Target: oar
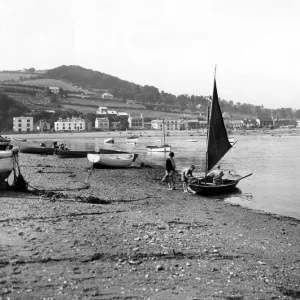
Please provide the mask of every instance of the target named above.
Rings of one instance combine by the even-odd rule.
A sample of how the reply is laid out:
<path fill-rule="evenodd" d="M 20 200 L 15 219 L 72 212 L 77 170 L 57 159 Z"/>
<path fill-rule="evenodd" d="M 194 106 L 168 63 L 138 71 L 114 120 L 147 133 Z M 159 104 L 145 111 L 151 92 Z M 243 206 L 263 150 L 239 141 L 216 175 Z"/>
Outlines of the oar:
<path fill-rule="evenodd" d="M 254 173 L 250 173 L 250 174 L 244 176 L 236 180 L 238 180 L 239 181 L 243 179 L 252 175 Z"/>

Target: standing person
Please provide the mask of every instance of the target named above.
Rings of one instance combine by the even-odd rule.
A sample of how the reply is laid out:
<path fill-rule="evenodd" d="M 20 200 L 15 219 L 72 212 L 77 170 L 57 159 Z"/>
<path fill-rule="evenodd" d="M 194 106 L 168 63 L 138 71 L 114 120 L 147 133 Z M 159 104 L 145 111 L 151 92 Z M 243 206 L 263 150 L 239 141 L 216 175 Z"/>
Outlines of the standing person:
<path fill-rule="evenodd" d="M 213 179 L 213 183 L 216 185 L 221 185 L 223 182 L 222 178 L 224 174 L 222 170 L 221 169 L 220 165 L 218 165 L 216 170 L 214 170 L 207 174 L 208 177 L 212 177 Z"/>
<path fill-rule="evenodd" d="M 186 193 L 188 192 L 187 187 L 188 189 L 188 180 L 193 177 L 192 173 L 195 168 L 195 166 L 194 165 L 190 165 L 190 167 L 183 170 L 182 174 L 181 175 L 181 180 L 183 183 L 183 192 Z"/>
<path fill-rule="evenodd" d="M 169 158 L 166 161 L 166 170 L 168 174 L 168 182 L 169 190 L 175 190 L 175 177 L 176 165 L 174 159 L 174 152 L 170 152 L 169 154 Z"/>

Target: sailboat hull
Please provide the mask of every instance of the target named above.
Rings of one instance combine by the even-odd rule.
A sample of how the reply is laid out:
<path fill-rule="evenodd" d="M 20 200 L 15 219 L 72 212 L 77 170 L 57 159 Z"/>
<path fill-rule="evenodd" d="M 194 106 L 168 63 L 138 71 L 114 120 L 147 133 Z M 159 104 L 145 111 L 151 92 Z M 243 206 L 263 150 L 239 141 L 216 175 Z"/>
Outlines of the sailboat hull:
<path fill-rule="evenodd" d="M 210 182 L 204 182 L 204 180 L 200 180 L 199 183 L 195 184 L 190 184 L 188 188 L 189 191 L 194 194 L 209 195 L 214 195 L 226 193 L 231 192 L 235 189 L 239 181 L 240 180 L 230 180 L 224 179 L 222 185 L 216 185 Z"/>

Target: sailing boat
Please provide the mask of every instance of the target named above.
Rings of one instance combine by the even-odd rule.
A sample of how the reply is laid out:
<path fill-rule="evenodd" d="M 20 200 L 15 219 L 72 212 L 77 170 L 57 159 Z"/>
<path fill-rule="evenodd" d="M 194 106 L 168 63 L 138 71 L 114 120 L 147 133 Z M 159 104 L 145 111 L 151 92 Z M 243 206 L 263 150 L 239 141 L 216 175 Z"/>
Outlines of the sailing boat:
<path fill-rule="evenodd" d="M 208 114 L 208 135 L 207 142 L 206 161 L 205 174 L 207 174 L 222 158 L 231 148 L 233 146 L 229 141 L 223 118 L 219 104 L 218 97 L 216 82 L 216 74 L 214 80 L 213 96 L 211 108 L 210 119 Z M 241 179 L 245 178 L 252 175 L 252 173 L 243 177 L 233 180 L 227 179 L 223 179 L 222 184 L 218 185 L 214 184 L 211 178 L 207 177 L 199 179 L 197 183 L 189 185 L 189 191 L 195 194 L 197 193 L 202 194 L 218 194 L 232 191 L 234 189 Z"/>
<path fill-rule="evenodd" d="M 170 152 L 171 150 L 171 146 L 166 144 L 165 139 L 165 128 L 164 119 L 162 123 L 163 127 L 163 145 L 157 146 L 146 146 L 146 149 L 151 152 Z"/>
<path fill-rule="evenodd" d="M 134 134 L 129 136 L 128 138 L 127 136 L 126 143 L 129 144 L 134 143 L 134 144 L 138 142 L 139 138 L 139 136 L 135 135 L 135 131 L 134 129 Z"/>

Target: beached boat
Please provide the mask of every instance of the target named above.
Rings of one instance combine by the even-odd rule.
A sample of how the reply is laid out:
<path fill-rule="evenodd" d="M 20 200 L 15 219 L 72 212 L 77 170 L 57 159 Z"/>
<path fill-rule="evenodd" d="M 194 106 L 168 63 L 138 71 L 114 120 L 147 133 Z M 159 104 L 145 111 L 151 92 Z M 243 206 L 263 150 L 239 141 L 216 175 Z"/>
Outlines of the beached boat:
<path fill-rule="evenodd" d="M 195 181 L 197 183 L 191 183 L 188 188 L 189 191 L 195 194 L 220 194 L 228 192 L 233 191 L 240 180 L 249 176 L 253 174 L 252 173 L 234 180 L 228 179 L 223 179 L 222 184 L 217 185 L 213 183 L 213 179 L 206 176 L 206 175 L 222 158 L 232 147 L 231 143 L 229 141 L 221 111 L 219 104 L 216 82 L 216 78 L 214 78 L 213 98 L 212 100 L 211 109 L 208 126 L 209 130 L 208 132 L 207 147 L 206 156 L 205 177 Z"/>
<path fill-rule="evenodd" d="M 32 154 L 50 155 L 53 155 L 55 150 L 55 149 L 50 147 L 34 146 L 20 146 L 19 148 L 21 153 Z"/>
<path fill-rule="evenodd" d="M 90 162 L 94 163 L 94 165 L 103 167 L 118 168 L 122 168 L 130 166 L 136 159 L 138 156 L 137 154 L 129 153 L 125 154 L 88 154 L 87 157 Z"/>
<path fill-rule="evenodd" d="M 20 138 L 14 137 L 13 139 L 17 141 L 27 142 L 26 141 L 28 140 L 25 138 Z"/>
<path fill-rule="evenodd" d="M 162 122 L 163 126 L 163 144 L 158 146 L 159 145 L 150 145 L 145 147 L 148 151 L 153 152 L 170 152 L 171 150 L 171 146 L 167 144 L 166 145 L 165 136 L 165 130 L 164 121 Z M 156 140 L 160 142 L 162 141 L 160 140 Z"/>
<path fill-rule="evenodd" d="M 107 138 L 109 139 L 105 139 L 104 142 L 105 143 L 114 143 L 115 142 L 114 138 Z"/>
<path fill-rule="evenodd" d="M 1 136 L 0 137 L 0 150 L 5 150 L 9 145 L 11 141 L 11 139 L 5 138 Z"/>
<path fill-rule="evenodd" d="M 126 140 L 127 143 L 137 143 L 139 139 L 140 138 L 136 135 L 131 135 L 133 136 L 129 136 Z"/>
<path fill-rule="evenodd" d="M 149 146 L 144 147 L 149 151 L 152 152 L 170 152 L 171 150 L 171 146 L 167 145 L 155 146 L 156 145 L 152 146 L 151 145 Z"/>
<path fill-rule="evenodd" d="M 13 156 L 14 155 L 13 151 L 9 150 L 7 151 L 0 151 L 0 188 L 4 186 L 5 184 L 5 182 L 11 173 L 13 169 L 14 165 Z"/>
<path fill-rule="evenodd" d="M 97 151 L 80 151 L 66 150 L 68 151 L 57 149 L 55 152 L 56 155 L 60 158 L 86 158 L 88 154 L 130 154 L 130 152 L 121 151 L 117 150 L 105 149 L 100 149 Z"/>
<path fill-rule="evenodd" d="M 195 139 L 189 139 L 188 142 L 197 142 L 197 140 Z"/>

